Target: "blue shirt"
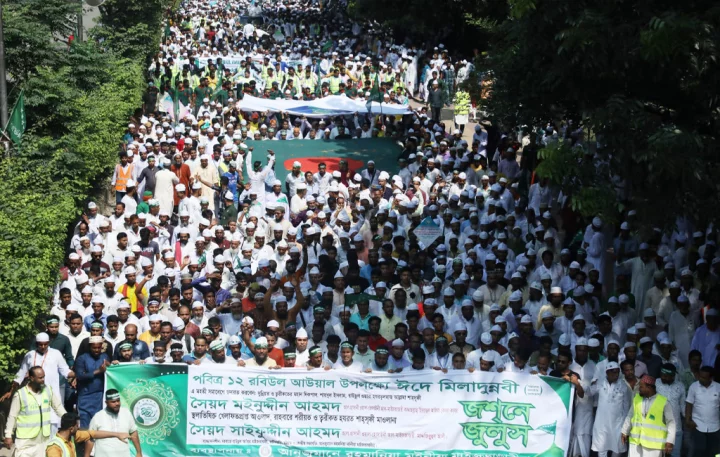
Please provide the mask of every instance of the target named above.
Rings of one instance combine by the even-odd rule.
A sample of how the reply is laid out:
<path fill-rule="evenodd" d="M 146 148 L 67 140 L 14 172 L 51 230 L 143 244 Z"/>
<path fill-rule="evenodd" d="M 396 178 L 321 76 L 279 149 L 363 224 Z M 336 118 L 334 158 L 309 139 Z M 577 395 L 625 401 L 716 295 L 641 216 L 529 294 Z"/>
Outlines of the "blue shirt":
<path fill-rule="evenodd" d="M 705 324 L 697 329 L 691 343 L 691 349 L 700 351 L 702 355 L 702 366 L 714 366 L 717 357 L 718 351 L 716 347 L 720 342 L 720 330 L 710 331 Z"/>
<path fill-rule="evenodd" d="M 101 353 L 99 357 L 95 359 L 90 353 L 86 353 L 79 356 L 76 361 L 74 366 L 74 370 L 76 374 L 78 383 L 78 393 L 80 396 L 104 391 L 104 373 L 96 375 L 93 373 L 103 365 L 104 361 L 111 361 L 105 353 Z"/>
<path fill-rule="evenodd" d="M 227 172 L 221 175 L 228 178 L 228 188 L 232 193 L 234 197 L 234 203 L 238 203 L 238 191 L 237 187 L 238 181 L 238 173 Z"/>
<path fill-rule="evenodd" d="M 190 363 L 192 363 L 199 359 L 196 355 L 195 357 L 194 351 L 189 354 L 186 355 L 182 358 L 183 362 Z M 204 357 L 201 357 L 204 359 L 208 357 L 207 352 Z"/>
<path fill-rule="evenodd" d="M 107 328 L 107 316 L 104 312 L 99 319 L 94 316 L 96 315 L 92 314 L 87 316 L 83 319 L 85 329 L 89 332 L 91 328 L 91 324 L 97 320 L 100 320 L 103 324 L 103 329 Z"/>

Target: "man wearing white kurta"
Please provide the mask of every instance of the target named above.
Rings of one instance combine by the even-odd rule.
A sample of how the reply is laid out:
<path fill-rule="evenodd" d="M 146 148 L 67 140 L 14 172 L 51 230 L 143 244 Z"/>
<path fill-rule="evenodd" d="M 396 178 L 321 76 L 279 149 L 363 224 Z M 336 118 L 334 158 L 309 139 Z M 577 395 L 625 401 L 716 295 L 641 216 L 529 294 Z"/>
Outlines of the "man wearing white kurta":
<path fill-rule="evenodd" d="M 657 266 L 653 258 L 650 254 L 648 244 L 642 243 L 639 248 L 639 255 L 617 265 L 622 267 L 631 274 L 631 293 L 634 295 L 636 304 L 643 304 L 646 292 L 653 286 L 653 280 L 654 274 L 657 270 Z"/>
<path fill-rule="evenodd" d="M 620 367 L 617 362 L 610 362 L 606 365 L 603 379 L 594 379 L 590 390 L 593 396 L 597 395 L 597 410 L 592 431 L 592 450 L 597 452 L 599 457 L 607 457 L 608 453 L 612 452 L 614 456 L 627 451 L 627 445 L 622 442 L 621 437 L 622 422 L 618 419 L 625 417 L 632 404 L 632 392 L 626 382 L 620 380 Z"/>
<path fill-rule="evenodd" d="M 682 424 L 682 416 L 685 412 L 686 402 L 686 393 L 684 384 L 677 379 L 676 374 L 676 368 L 673 364 L 667 363 L 662 366 L 661 371 L 661 378 L 656 381 L 657 393 L 667 398 L 668 402 L 672 409 L 676 424 Z M 682 448 L 682 440 L 683 432 L 682 427 L 677 427 L 674 446 L 672 453 L 672 457 L 680 457 Z"/>
<path fill-rule="evenodd" d="M 180 182 L 177 176 L 169 169 L 171 165 L 170 160 L 163 158 L 162 160 L 162 168 L 156 172 L 155 179 L 156 183 L 155 188 L 154 198 L 160 202 L 160 210 L 169 214 L 172 214 L 174 201 L 174 186 Z"/>
<path fill-rule="evenodd" d="M 644 375 L 640 380 L 639 393 L 635 398 L 641 398 L 640 407 L 643 409 L 640 411 L 643 424 L 661 420 L 667 430 L 667 435 L 663 443 L 656 446 L 661 449 L 650 448 L 639 443 L 633 435 L 633 429 L 637 427 L 633 425 L 633 419 L 635 412 L 634 399 L 624 421 L 622 428 L 622 437 L 624 444 L 632 440 L 636 442 L 630 442 L 628 457 L 663 457 L 664 454 L 671 453 L 675 440 L 676 432 L 678 424 L 676 424 L 673 413 L 672 408 L 669 403 L 665 402 L 662 412 L 662 418 L 654 417 L 650 412 L 655 401 L 666 401 L 665 397 L 657 394 L 655 386 L 655 379 L 648 375 Z"/>
<path fill-rule="evenodd" d="M 89 426 L 89 430 L 122 433 L 126 433 L 130 435 L 130 440 L 134 446 L 136 456 L 142 456 L 142 452 L 138 435 L 136 423 L 131 412 L 126 408 L 121 407 L 120 395 L 116 389 L 110 389 L 105 393 L 106 407 L 94 415 Z M 99 440 L 94 444 L 94 453 L 95 457 L 130 457 L 130 450 L 127 442 L 114 438 Z M 86 451 L 86 455 L 90 455 L 90 451 Z"/>
<path fill-rule="evenodd" d="M 16 434 L 14 457 L 35 457 L 45 455 L 45 447 L 52 438 L 55 432 L 47 417 L 47 410 L 51 412 L 50 416 L 56 415 L 61 416 L 66 412 L 57 393 L 44 384 L 45 373 L 42 368 L 32 367 L 29 373 L 29 383 L 17 392 L 13 397 L 8 416 L 4 437 L 4 444 L 8 449 L 13 445 L 12 434 Z M 32 405 L 37 405 L 36 409 L 32 409 Z"/>
<path fill-rule="evenodd" d="M 596 367 L 595 363 L 588 359 L 588 343 L 586 337 L 579 337 L 575 345 L 575 358 L 569 369 L 580 376 L 580 381 L 586 394 L 581 398 L 576 397 L 574 416 L 572 431 L 571 448 L 573 456 L 581 455 L 583 457 L 589 457 L 590 453 L 594 415 L 593 406 L 594 408 L 593 396 L 590 392 L 591 388 L 591 381 L 595 374 Z"/>
<path fill-rule="evenodd" d="M 43 368 L 45 373 L 44 383 L 51 388 L 54 393 L 60 394 L 60 376 L 72 380 L 75 376 L 74 372 L 70 369 L 61 352 L 55 349 L 49 347 L 49 335 L 43 332 L 36 335 L 36 350 L 32 350 L 27 353 L 23 359 L 21 366 L 12 385 L 12 389 L 0 399 L 1 402 L 9 398 L 22 383 L 32 367 L 39 366 Z M 60 416 L 53 410 L 51 413 L 51 423 L 53 427 L 53 434 L 60 422 Z"/>

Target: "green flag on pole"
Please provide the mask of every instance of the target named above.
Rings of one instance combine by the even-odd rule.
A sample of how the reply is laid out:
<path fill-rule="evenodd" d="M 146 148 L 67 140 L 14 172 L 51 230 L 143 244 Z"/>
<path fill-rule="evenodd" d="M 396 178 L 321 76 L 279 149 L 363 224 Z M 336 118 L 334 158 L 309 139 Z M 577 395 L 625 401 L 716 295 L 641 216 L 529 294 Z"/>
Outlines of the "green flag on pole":
<path fill-rule="evenodd" d="M 22 136 L 26 128 L 26 120 L 24 100 L 24 91 L 21 91 L 9 119 L 6 129 L 7 134 L 14 143 L 18 145 L 21 143 Z"/>
<path fill-rule="evenodd" d="M 372 102 L 376 102 L 381 104 L 380 108 L 382 113 L 383 95 L 380 90 L 380 84 L 379 79 L 377 71 L 375 75 L 375 80 L 372 88 L 370 92 L 370 96 L 367 99 L 366 103 L 366 107 L 369 114 L 371 111 Z"/>

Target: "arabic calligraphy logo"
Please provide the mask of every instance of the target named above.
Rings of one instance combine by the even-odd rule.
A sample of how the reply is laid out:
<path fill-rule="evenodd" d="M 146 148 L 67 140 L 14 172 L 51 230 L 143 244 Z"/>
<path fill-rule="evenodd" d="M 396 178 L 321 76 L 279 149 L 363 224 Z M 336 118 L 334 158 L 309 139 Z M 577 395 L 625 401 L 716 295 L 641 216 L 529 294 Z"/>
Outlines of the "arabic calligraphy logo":
<path fill-rule="evenodd" d="M 133 407 L 133 414 L 138 424 L 149 427 L 157 423 L 160 418 L 161 408 L 153 398 L 142 398 L 136 402 Z"/>
<path fill-rule="evenodd" d="M 151 445 L 155 445 L 170 436 L 173 429 L 177 427 L 180 422 L 180 413 L 179 404 L 171 388 L 167 385 L 154 380 L 138 379 L 123 390 L 122 395 L 128 403 L 140 430 L 140 437 L 142 442 Z"/>

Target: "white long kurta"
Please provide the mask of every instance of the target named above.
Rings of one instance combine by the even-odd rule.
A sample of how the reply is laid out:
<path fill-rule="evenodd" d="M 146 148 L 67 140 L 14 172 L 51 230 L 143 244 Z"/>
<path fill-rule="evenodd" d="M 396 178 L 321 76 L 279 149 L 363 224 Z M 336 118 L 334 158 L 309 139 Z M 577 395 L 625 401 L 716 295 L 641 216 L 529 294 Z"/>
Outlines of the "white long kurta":
<path fill-rule="evenodd" d="M 621 262 L 620 266 L 631 274 L 631 293 L 634 295 L 636 304 L 644 304 L 645 294 L 653 285 L 653 274 L 657 271 L 657 267 L 654 261 L 650 260 L 645 264 L 639 256 Z"/>
<path fill-rule="evenodd" d="M 180 182 L 175 173 L 167 169 L 161 169 L 156 173 L 155 178 L 156 181 L 154 198 L 158 200 L 160 204 L 160 211 L 166 211 L 172 215 L 174 203 L 174 185 Z"/>
<path fill-rule="evenodd" d="M 632 392 L 626 383 L 619 380 L 612 384 L 604 377 L 593 385 L 591 390 L 597 395 L 597 403 L 598 407 L 592 431 L 592 451 L 610 451 L 614 454 L 627 451 L 627 445 L 622 443 L 621 435 L 622 429 L 622 419 L 626 416 L 632 401 Z"/>
<path fill-rule="evenodd" d="M 575 455 L 579 454 L 583 457 L 589 457 L 591 444 L 591 439 L 594 417 L 593 411 L 594 407 L 593 396 L 591 390 L 591 381 L 594 376 L 596 367 L 595 363 L 591 361 L 587 361 L 583 367 L 576 362 L 572 363 L 569 368 L 580 375 L 580 382 L 585 393 L 583 398 L 576 397 L 573 425 L 572 429 L 571 448 Z"/>
<path fill-rule="evenodd" d="M 603 233 L 599 231 L 593 231 L 587 249 L 587 261 L 595 266 L 595 267 L 599 272 L 599 280 L 601 284 L 605 284 L 605 263 L 606 249 L 605 237 Z"/>
<path fill-rule="evenodd" d="M 209 204 L 208 209 L 215 211 L 214 202 L 214 190 L 209 186 L 204 183 L 219 185 L 219 174 L 217 169 L 214 164 L 208 163 L 207 167 L 203 168 L 202 166 L 196 168 L 194 175 L 202 183 L 202 191 L 201 196 L 206 198 Z"/>
<path fill-rule="evenodd" d="M 65 360 L 61 352 L 52 348 L 48 348 L 45 355 L 38 353 L 34 350 L 29 351 L 23 359 L 19 370 L 14 381 L 19 384 L 22 383 L 30 369 L 35 366 L 41 366 L 45 373 L 45 384 L 51 387 L 52 391 L 60 396 L 60 377 L 66 378 L 70 371 L 70 369 Z M 53 409 L 51 412 L 51 423 L 56 425 L 60 423 L 60 419 Z"/>

